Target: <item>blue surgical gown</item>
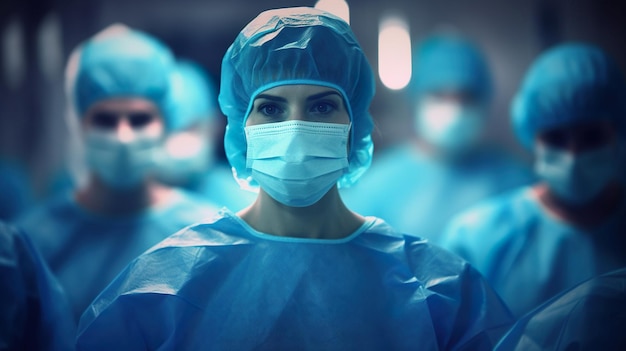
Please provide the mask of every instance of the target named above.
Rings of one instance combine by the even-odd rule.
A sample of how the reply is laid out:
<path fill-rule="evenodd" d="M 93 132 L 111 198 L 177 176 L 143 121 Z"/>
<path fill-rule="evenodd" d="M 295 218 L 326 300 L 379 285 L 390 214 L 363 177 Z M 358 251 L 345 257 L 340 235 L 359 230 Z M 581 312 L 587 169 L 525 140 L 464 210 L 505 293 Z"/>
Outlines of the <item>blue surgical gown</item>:
<path fill-rule="evenodd" d="M 445 226 L 452 217 L 477 202 L 500 192 L 530 183 L 533 179 L 532 173 L 525 165 L 502 152 L 487 148 L 477 148 L 455 162 L 446 162 L 426 155 L 411 144 L 395 146 L 376 155 L 371 168 L 354 187 L 342 190 L 342 195 L 348 207 L 359 213 L 379 217 L 383 219 L 399 231 L 423 237 L 434 243 L 439 243 Z"/>
<path fill-rule="evenodd" d="M 57 277 L 67 293 L 76 321 L 83 311 L 98 294 L 133 259 L 155 244 L 184 227 L 212 216 L 217 210 L 212 205 L 184 192 L 176 190 L 174 195 L 168 203 L 145 211 L 139 214 L 125 217 L 103 217 L 90 212 L 78 205 L 72 193 L 64 193 L 51 199 L 51 201 L 28 213 L 16 223 L 29 233 L 53 272 Z"/>
<path fill-rule="evenodd" d="M 0 160 L 0 220 L 9 221 L 15 220 L 31 206 L 33 201 L 33 195 L 27 180 L 28 177 L 25 171 L 15 163 L 4 160 Z"/>
<path fill-rule="evenodd" d="M 83 314 L 80 322 L 77 343 L 80 350 L 322 350 L 431 350 L 490 349 L 512 319 L 508 310 L 479 274 L 463 260 L 418 238 L 399 235 L 381 220 L 371 217 L 356 231 L 346 238 L 333 240 L 280 237 L 257 232 L 231 212 L 223 211 L 212 220 L 180 231 L 132 262 Z"/>
<path fill-rule="evenodd" d="M 624 330 L 626 323 L 626 268 L 622 268 L 587 281 L 551 299 L 519 320 L 497 346 L 495 351 L 562 351 L 585 350 L 620 351 L 626 350 L 626 334 Z"/>
<path fill-rule="evenodd" d="M 483 274 L 509 306 L 515 315 L 521 316 L 560 292 L 594 276 L 626 265 L 626 198 L 616 211 L 603 223 L 591 229 L 582 229 L 555 218 L 544 210 L 529 187 L 523 187 L 489 200 L 464 213 L 454 220 L 446 232 L 442 245 L 466 259 Z"/>
<path fill-rule="evenodd" d="M 58 351 L 73 350 L 75 337 L 75 322 L 62 289 L 27 236 L 22 232 L 0 222 L 0 350 L 51 350 Z"/>

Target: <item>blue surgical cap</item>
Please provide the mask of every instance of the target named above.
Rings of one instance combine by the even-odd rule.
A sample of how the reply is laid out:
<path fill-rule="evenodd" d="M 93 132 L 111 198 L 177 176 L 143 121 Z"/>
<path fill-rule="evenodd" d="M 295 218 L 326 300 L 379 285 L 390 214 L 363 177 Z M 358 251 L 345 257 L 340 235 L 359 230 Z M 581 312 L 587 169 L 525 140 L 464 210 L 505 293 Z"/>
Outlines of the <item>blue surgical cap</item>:
<path fill-rule="evenodd" d="M 438 34 L 425 39 L 417 48 L 414 55 L 413 80 L 412 85 L 414 92 L 421 94 L 445 91 L 461 91 L 469 93 L 480 102 L 486 103 L 490 100 L 492 93 L 492 79 L 486 58 L 475 44 L 460 36 Z"/>
<path fill-rule="evenodd" d="M 193 62 L 186 60 L 179 60 L 176 65 L 174 72 L 171 76 L 172 80 L 172 95 L 174 117 L 172 121 L 172 130 L 181 130 L 189 127 L 198 122 L 205 121 L 211 119 L 216 115 L 217 105 L 217 93 L 212 81 L 204 69 L 199 65 Z"/>
<path fill-rule="evenodd" d="M 67 70 L 68 92 L 77 114 L 82 117 L 93 104 L 103 100 L 114 98 L 144 98 L 153 102 L 159 109 L 165 120 L 165 124 L 169 128 L 172 121 L 170 96 L 170 78 L 174 65 L 174 59 L 169 49 L 158 40 L 144 33 L 134 30 L 122 25 L 114 25 L 101 32 L 78 47 L 73 54 L 74 60 L 70 59 Z"/>
<path fill-rule="evenodd" d="M 227 116 L 228 122 L 225 134 L 225 148 L 226 154 L 240 183 L 256 186 L 246 165 L 246 143 L 244 131 L 245 122 L 257 94 L 276 86 L 294 84 L 308 84 L 326 86 L 336 89 L 343 95 L 352 122 L 348 172 L 338 181 L 340 187 L 351 186 L 370 165 L 373 151 L 371 136 L 373 122 L 368 110 L 375 89 L 373 74 L 366 57 L 347 23 L 334 15 L 314 8 L 297 7 L 271 10 L 262 13 L 244 28 L 227 51 L 223 59 L 219 103 L 223 113 Z"/>
<path fill-rule="evenodd" d="M 614 122 L 622 137 L 624 137 L 626 112 L 625 86 L 623 77 L 617 65 L 600 48 L 580 43 L 568 43 L 556 47 L 541 55 L 532 65 L 526 75 L 521 87 L 513 101 L 511 109 L 513 126 L 520 141 L 528 148 L 532 148 L 536 134 L 544 130 L 561 126 L 607 119 Z"/>

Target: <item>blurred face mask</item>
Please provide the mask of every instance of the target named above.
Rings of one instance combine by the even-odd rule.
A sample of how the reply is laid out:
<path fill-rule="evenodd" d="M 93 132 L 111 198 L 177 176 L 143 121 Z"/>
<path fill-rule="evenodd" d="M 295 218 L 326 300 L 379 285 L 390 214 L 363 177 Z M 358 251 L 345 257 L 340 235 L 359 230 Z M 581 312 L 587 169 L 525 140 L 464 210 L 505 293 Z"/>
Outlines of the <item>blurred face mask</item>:
<path fill-rule="evenodd" d="M 554 192 L 557 197 L 573 205 L 581 205 L 587 203 L 600 193 L 606 187 L 608 183 L 616 177 L 618 164 L 617 152 L 614 146 L 610 145 L 577 154 L 554 148 L 538 143 L 536 149 L 536 156 L 535 169 L 538 175 L 547 182 L 549 189 Z"/>
<path fill-rule="evenodd" d="M 443 99 L 426 97 L 420 103 L 418 107 L 416 124 L 418 135 L 430 144 L 440 149 L 445 152 L 454 154 L 459 152 L 476 143 L 483 129 L 484 120 L 480 108 L 472 106 L 466 106 L 462 104 Z"/>
<path fill-rule="evenodd" d="M 157 177 L 165 183 L 180 186 L 189 185 L 200 179 L 211 166 L 213 162 L 213 142 L 205 131 L 182 131 L 169 136 L 160 151 L 158 157 L 158 164 Z"/>
<path fill-rule="evenodd" d="M 348 168 L 347 145 L 350 125 L 302 121 L 287 121 L 245 127 L 247 142 L 247 167 L 252 170 L 251 174 L 265 192 L 282 204 L 293 207 L 304 207 L 312 205 L 321 199 L 335 184 Z"/>
<path fill-rule="evenodd" d="M 131 188 L 143 182 L 146 178 L 155 168 L 155 157 L 161 144 L 161 136 L 144 131 L 136 131 L 133 140 L 126 142 L 120 141 L 114 131 L 93 129 L 86 132 L 85 139 L 85 150 L 88 167 L 106 184 L 117 189 Z"/>

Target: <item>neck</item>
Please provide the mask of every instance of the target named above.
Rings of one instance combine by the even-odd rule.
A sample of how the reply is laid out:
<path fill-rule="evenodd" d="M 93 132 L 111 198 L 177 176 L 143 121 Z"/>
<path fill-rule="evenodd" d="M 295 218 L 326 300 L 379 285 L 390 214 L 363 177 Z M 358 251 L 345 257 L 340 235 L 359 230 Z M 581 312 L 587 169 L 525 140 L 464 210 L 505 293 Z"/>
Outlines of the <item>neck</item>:
<path fill-rule="evenodd" d="M 275 200 L 261 189 L 256 201 L 249 207 L 239 212 L 238 215 L 252 227 L 256 230 L 265 233 L 280 236 L 306 238 L 329 239 L 337 239 L 349 236 L 365 222 L 363 217 L 347 209 L 340 197 L 336 185 L 321 199 L 316 203 L 307 207 L 292 207 L 286 206 Z"/>
<path fill-rule="evenodd" d="M 93 174 L 84 188 L 80 189 L 76 192 L 76 199 L 79 205 L 94 213 L 107 216 L 122 216 L 135 214 L 159 205 L 168 199 L 173 194 L 172 190 L 160 185 L 152 180 L 148 180 L 130 188 L 118 189 L 109 186 Z"/>
<path fill-rule="evenodd" d="M 597 226 L 612 216 L 622 203 L 624 195 L 623 187 L 618 182 L 613 182 L 608 185 L 594 198 L 587 203 L 575 206 L 569 204 L 560 199 L 548 188 L 546 184 L 538 184 L 533 189 L 533 193 L 543 208 L 547 210 L 550 214 L 564 221 L 579 227 L 586 228 Z"/>

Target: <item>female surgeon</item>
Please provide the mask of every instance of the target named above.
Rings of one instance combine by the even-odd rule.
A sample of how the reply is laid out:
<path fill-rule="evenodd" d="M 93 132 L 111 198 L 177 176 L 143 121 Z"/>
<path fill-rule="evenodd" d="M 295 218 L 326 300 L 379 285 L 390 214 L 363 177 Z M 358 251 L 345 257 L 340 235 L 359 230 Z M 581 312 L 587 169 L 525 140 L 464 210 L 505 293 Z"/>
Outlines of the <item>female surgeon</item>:
<path fill-rule="evenodd" d="M 370 164 L 372 119 L 367 110 L 374 93 L 373 75 L 369 65 L 347 22 L 314 8 L 300 7 L 265 11 L 244 28 L 223 57 L 219 103 L 228 120 L 225 141 L 227 155 L 239 182 L 261 186 L 255 203 L 238 213 L 222 212 L 209 222 L 181 230 L 135 260 L 93 303 L 81 318 L 77 342 L 80 350 L 134 350 L 141 349 L 178 350 L 295 350 L 351 350 L 412 349 L 431 350 L 490 349 L 499 329 L 512 321 L 509 312 L 479 274 L 462 260 L 415 237 L 401 236 L 378 218 L 365 218 L 345 208 L 336 187 L 352 184 Z"/>
<path fill-rule="evenodd" d="M 596 275 L 626 266 L 626 197 L 622 176 L 620 151 L 626 141 L 626 84 L 616 64 L 598 47 L 581 43 L 567 43 L 553 48 L 539 57 L 529 70 L 512 106 L 513 125 L 521 142 L 534 153 L 535 169 L 541 181 L 531 186 L 520 188 L 490 200 L 462 214 L 451 223 L 443 244 L 469 261 L 483 273 L 517 316 L 521 316 L 558 293 Z"/>
<path fill-rule="evenodd" d="M 68 93 L 74 112 L 69 120 L 80 140 L 81 164 L 86 167 L 86 181 L 68 193 L 63 193 L 25 215 L 18 223 L 29 234 L 66 291 L 76 320 L 95 297 L 134 258 L 175 231 L 211 216 L 216 211 L 211 205 L 177 189 L 162 186 L 154 180 L 152 174 L 157 154 L 164 138 L 173 128 L 175 115 L 171 109 L 175 107 L 170 98 L 170 76 L 174 61 L 169 49 L 157 40 L 148 35 L 121 25 L 113 25 L 79 46 L 70 57 L 67 70 Z"/>

